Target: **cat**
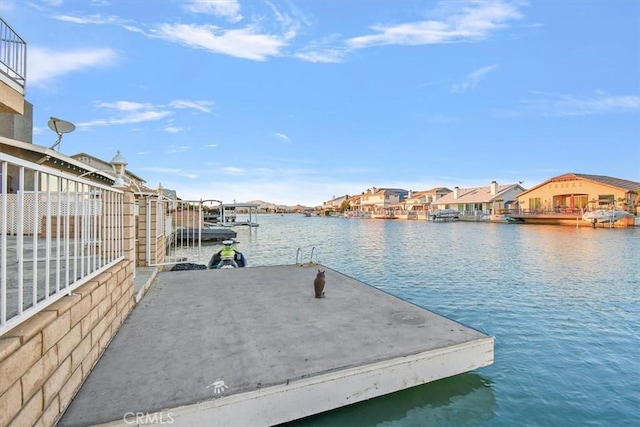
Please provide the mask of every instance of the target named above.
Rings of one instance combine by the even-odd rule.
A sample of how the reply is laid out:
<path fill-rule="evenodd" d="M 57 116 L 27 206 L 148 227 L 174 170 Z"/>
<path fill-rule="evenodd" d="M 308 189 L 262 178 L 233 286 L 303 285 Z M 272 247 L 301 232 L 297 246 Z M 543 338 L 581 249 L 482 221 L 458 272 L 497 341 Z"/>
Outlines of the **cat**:
<path fill-rule="evenodd" d="M 324 289 L 326 281 L 325 276 L 325 271 L 322 271 L 318 270 L 318 272 L 315 279 L 314 278 L 314 283 L 315 297 L 318 298 L 323 298 L 324 296 Z"/>

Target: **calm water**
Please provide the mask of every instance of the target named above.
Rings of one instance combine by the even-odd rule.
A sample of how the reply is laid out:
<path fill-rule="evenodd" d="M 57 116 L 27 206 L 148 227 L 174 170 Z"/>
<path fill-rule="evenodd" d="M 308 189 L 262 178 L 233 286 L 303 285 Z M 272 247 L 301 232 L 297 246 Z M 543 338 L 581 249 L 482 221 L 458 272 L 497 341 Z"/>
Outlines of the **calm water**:
<path fill-rule="evenodd" d="M 250 265 L 293 264 L 296 259 L 296 248 L 301 247 L 306 262 L 313 246 L 317 248 L 319 262 L 390 293 L 477 329 L 495 337 L 495 363 L 489 367 L 291 423 L 292 426 L 436 426 L 446 425 L 623 426 L 640 425 L 640 257 L 640 228 L 622 229 L 600 229 L 534 225 L 346 219 L 289 215 L 260 215 L 258 228 L 238 227 L 239 248 L 247 257 Z"/>

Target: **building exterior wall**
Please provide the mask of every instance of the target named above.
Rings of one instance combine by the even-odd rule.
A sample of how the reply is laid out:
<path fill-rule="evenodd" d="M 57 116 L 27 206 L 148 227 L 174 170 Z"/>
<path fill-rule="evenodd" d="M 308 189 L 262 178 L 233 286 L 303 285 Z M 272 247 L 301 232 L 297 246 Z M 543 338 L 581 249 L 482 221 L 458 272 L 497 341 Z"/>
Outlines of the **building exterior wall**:
<path fill-rule="evenodd" d="M 569 180 L 557 182 L 550 182 L 538 188 L 532 190 L 518 197 L 520 208 L 526 211 L 538 210 L 542 211 L 565 210 L 572 208 L 571 198 L 573 197 L 573 209 L 590 210 L 611 208 L 615 206 L 619 207 L 623 203 L 618 200 L 627 198 L 627 190 L 616 188 L 606 185 L 577 178 Z"/>
<path fill-rule="evenodd" d="M 371 212 L 372 211 L 389 208 L 391 205 L 399 203 L 399 195 L 395 193 L 389 192 L 378 192 L 374 194 L 366 194 L 362 196 L 361 202 L 361 206 L 366 210 Z"/>
<path fill-rule="evenodd" d="M 25 100 L 21 98 L 20 102 L 24 105 L 21 108 L 22 113 L 18 114 L 11 112 L 0 112 L 0 136 L 16 140 L 27 143 L 33 143 L 33 105 Z M 52 144 L 55 139 L 52 132 Z"/>
<path fill-rule="evenodd" d="M 20 92 L 4 81 L 3 82 L 4 77 L 0 76 L 0 113 L 19 114 L 24 114 L 24 94 Z"/>
<path fill-rule="evenodd" d="M 11 425 L 53 425 L 64 411 L 134 306 L 134 245 L 133 194 L 126 191 L 123 206 L 124 259 L 74 291 L 71 295 L 62 298 L 9 331 L 0 337 L 0 426 Z"/>
<path fill-rule="evenodd" d="M 136 217 L 136 232 L 135 254 L 136 266 L 142 266 L 159 265 L 165 262 L 167 247 L 167 237 L 164 229 L 160 230 L 156 227 L 157 221 L 159 216 L 165 216 L 163 224 L 168 220 L 164 211 L 165 205 L 161 203 L 154 197 L 141 197 L 138 201 L 139 206 L 138 213 Z M 150 221 L 151 227 L 147 231 L 147 211 L 151 211 Z M 147 261 L 147 247 L 149 250 L 150 259 Z"/>

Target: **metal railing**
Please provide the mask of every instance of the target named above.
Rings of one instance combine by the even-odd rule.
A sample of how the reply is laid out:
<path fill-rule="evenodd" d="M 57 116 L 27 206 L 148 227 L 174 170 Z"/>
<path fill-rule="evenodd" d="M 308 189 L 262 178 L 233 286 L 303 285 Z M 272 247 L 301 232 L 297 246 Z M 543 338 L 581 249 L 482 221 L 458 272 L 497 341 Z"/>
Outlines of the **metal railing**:
<path fill-rule="evenodd" d="M 200 262 L 203 255 L 202 248 L 202 236 L 204 224 L 204 215 L 202 201 L 171 200 L 163 196 L 158 199 L 147 199 L 146 206 L 146 230 L 145 234 L 146 242 L 146 266 L 168 265 L 185 262 Z M 164 254 L 159 258 L 158 254 Z"/>
<path fill-rule="evenodd" d="M 122 191 L 14 157 L 0 152 L 0 335 L 27 319 L 104 271 L 124 258 L 124 197 Z"/>
<path fill-rule="evenodd" d="M 301 266 L 311 266 L 316 265 L 319 263 L 318 258 L 318 252 L 317 247 L 313 246 L 310 253 L 309 262 L 305 265 L 303 258 L 303 253 L 302 248 L 298 247 L 296 253 L 296 265 Z"/>
<path fill-rule="evenodd" d="M 0 72 L 6 75 L 22 89 L 22 93 L 24 96 L 24 88 L 26 83 L 27 49 L 26 42 L 0 17 Z"/>

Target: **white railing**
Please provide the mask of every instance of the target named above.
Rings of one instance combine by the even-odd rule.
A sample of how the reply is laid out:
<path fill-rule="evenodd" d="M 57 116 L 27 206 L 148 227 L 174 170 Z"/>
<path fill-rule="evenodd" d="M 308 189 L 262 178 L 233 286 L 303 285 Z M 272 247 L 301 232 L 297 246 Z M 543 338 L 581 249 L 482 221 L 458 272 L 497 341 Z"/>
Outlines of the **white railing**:
<path fill-rule="evenodd" d="M 4 74 L 17 84 L 20 93 L 24 96 L 24 89 L 26 81 L 26 74 L 27 58 L 26 54 L 27 48 L 26 42 L 0 17 L 0 73 Z"/>
<path fill-rule="evenodd" d="M 88 281 L 124 258 L 123 219 L 123 195 L 122 191 L 14 157 L 0 152 L 0 335 L 43 309 Z"/>
<path fill-rule="evenodd" d="M 163 198 L 159 199 L 148 199 L 147 204 L 146 231 L 146 266 L 169 265 L 181 262 L 200 262 L 202 254 L 201 237 L 203 223 L 203 207 L 201 201 L 177 201 Z M 160 245 L 164 245 L 164 261 L 158 261 L 156 255 L 159 249 Z"/>

